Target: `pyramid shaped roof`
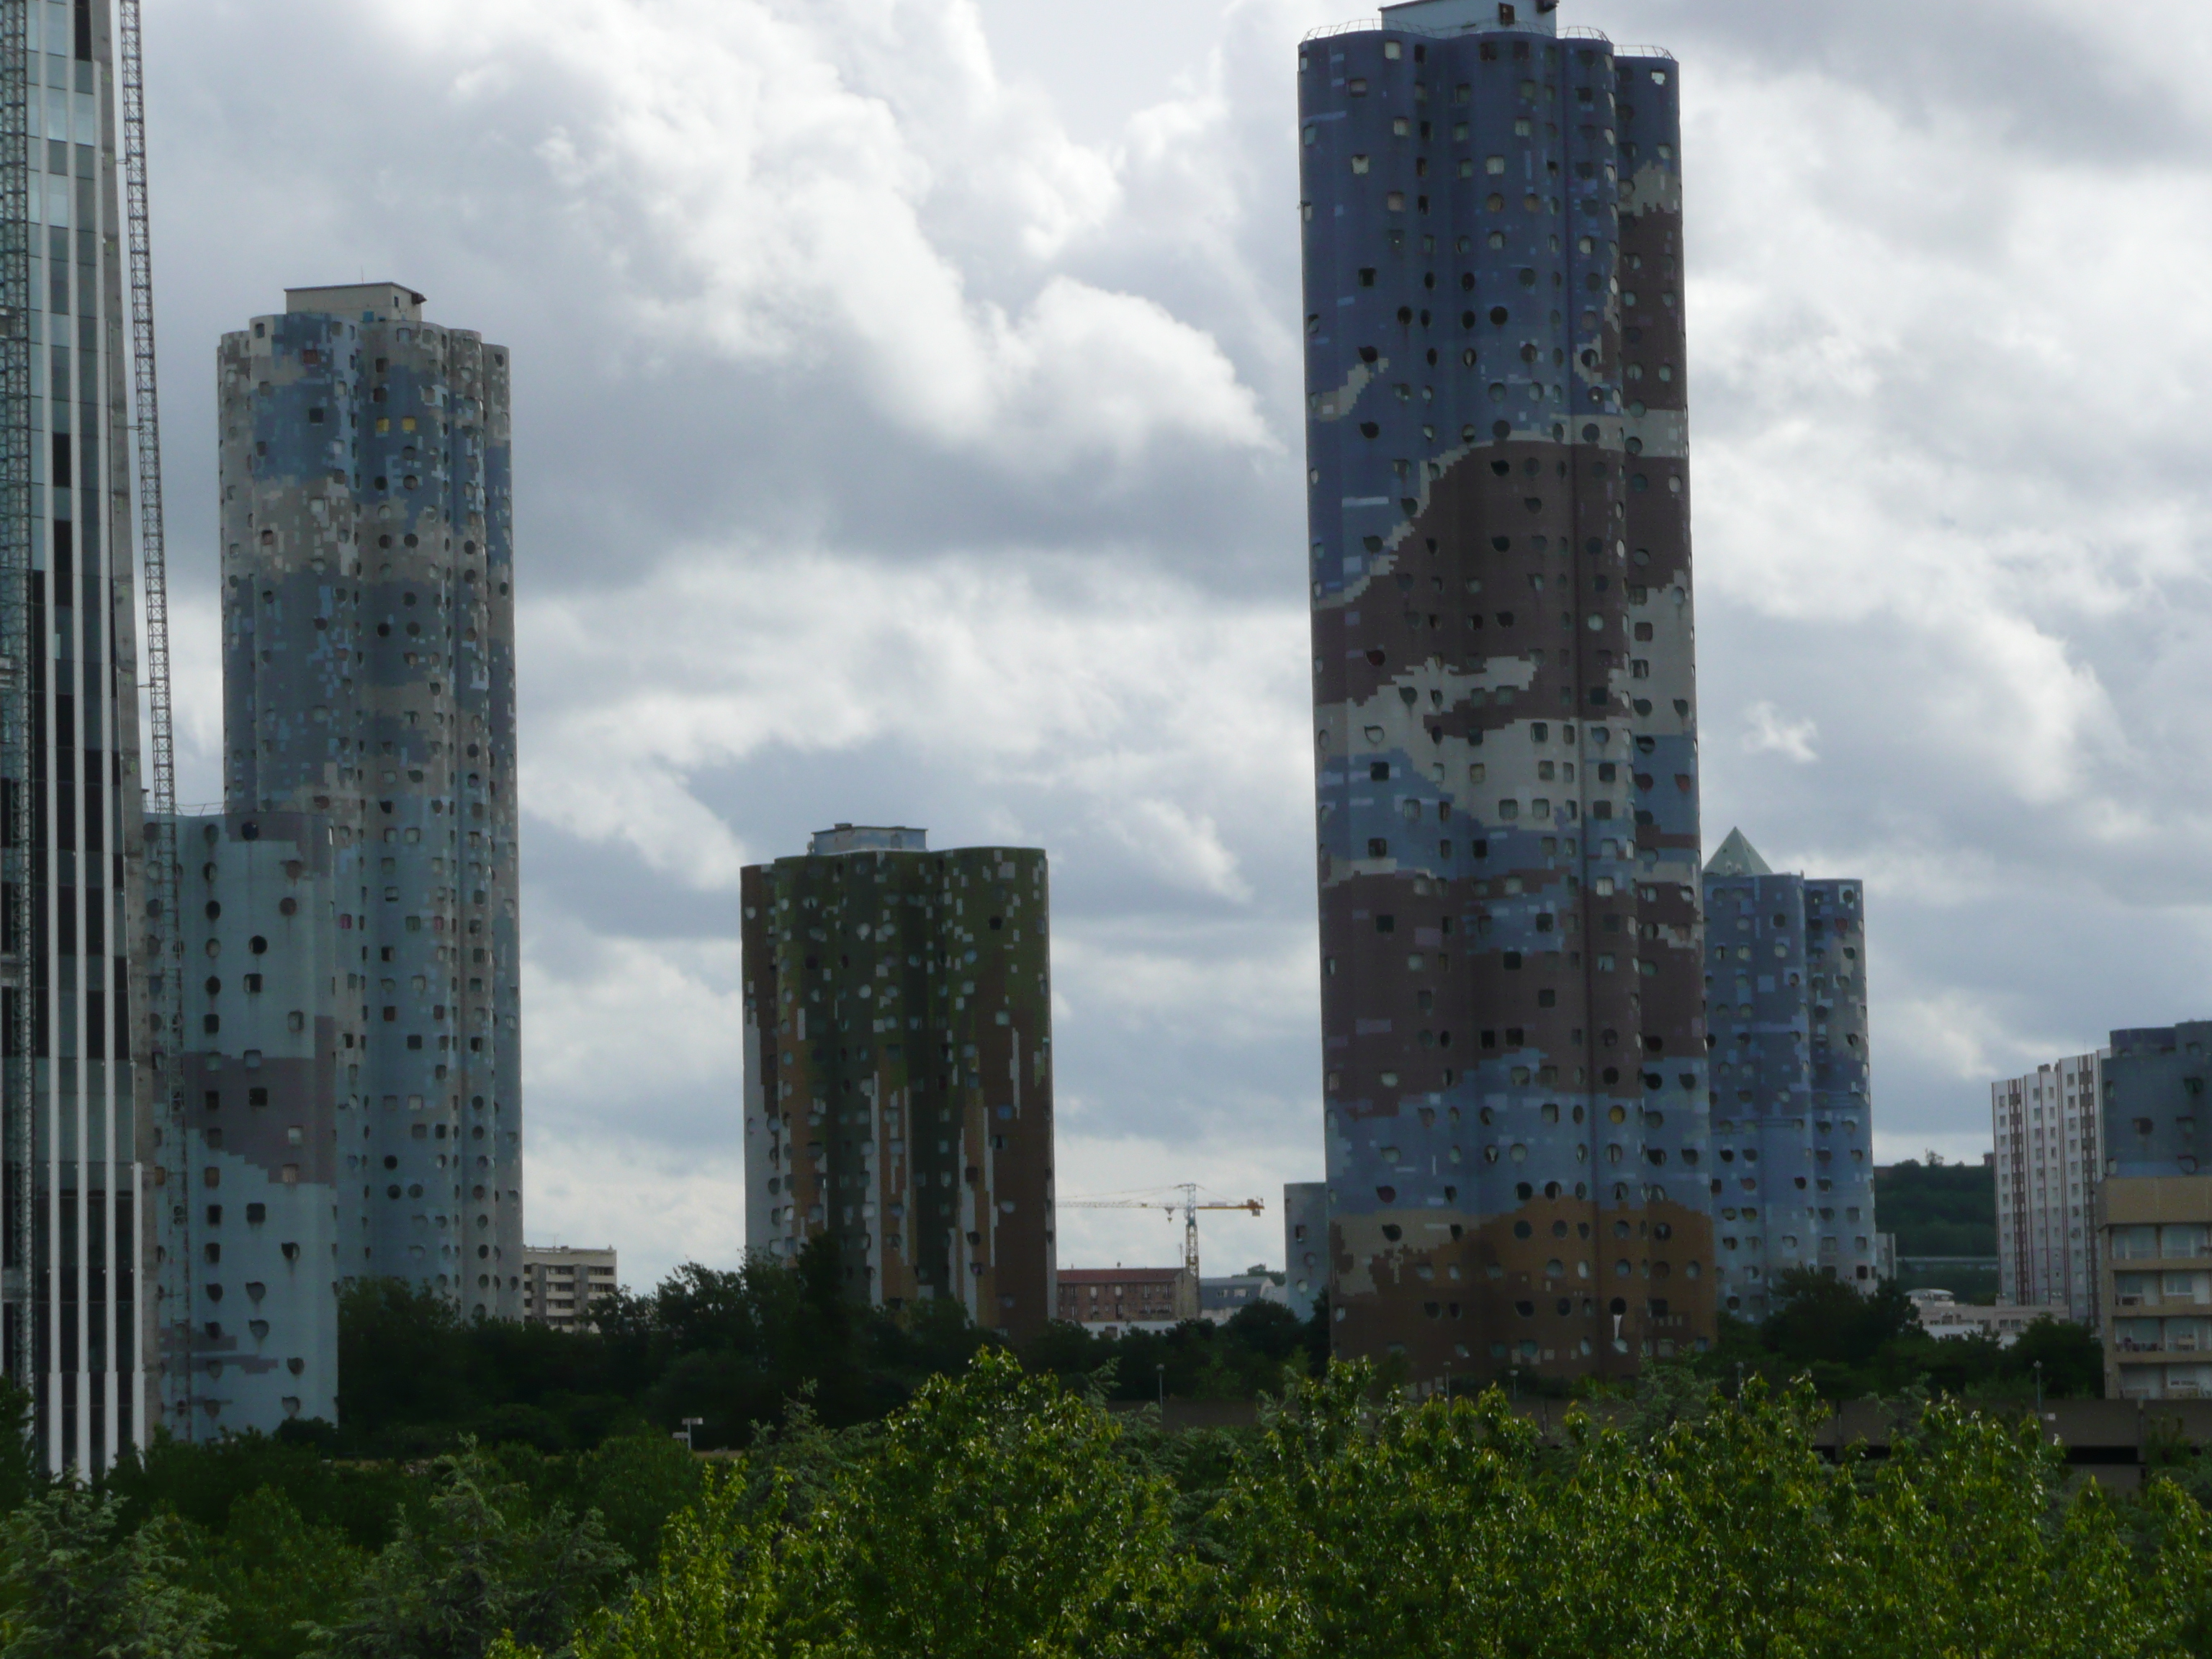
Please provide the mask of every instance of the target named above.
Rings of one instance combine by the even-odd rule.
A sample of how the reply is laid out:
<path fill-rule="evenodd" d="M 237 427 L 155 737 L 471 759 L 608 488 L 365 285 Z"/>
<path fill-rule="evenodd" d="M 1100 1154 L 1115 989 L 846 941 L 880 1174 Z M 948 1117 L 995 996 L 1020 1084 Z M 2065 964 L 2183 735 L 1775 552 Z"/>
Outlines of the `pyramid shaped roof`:
<path fill-rule="evenodd" d="M 1773 872 L 1740 830 L 1732 828 L 1729 835 L 1705 867 L 1705 874 L 1711 876 L 1739 877 L 1771 875 Z"/>

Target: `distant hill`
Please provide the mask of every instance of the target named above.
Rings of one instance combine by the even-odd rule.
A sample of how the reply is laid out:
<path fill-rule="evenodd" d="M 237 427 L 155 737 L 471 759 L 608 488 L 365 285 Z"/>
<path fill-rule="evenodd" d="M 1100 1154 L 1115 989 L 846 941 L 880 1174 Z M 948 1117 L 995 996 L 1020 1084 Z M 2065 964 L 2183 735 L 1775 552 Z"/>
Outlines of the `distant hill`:
<path fill-rule="evenodd" d="M 1911 1159 L 1875 1170 L 1875 1215 L 1880 1230 L 1894 1234 L 1899 1256 L 1994 1256 L 1997 1251 L 1995 1183 L 1992 1171 L 1980 1164 L 1924 1165 Z"/>

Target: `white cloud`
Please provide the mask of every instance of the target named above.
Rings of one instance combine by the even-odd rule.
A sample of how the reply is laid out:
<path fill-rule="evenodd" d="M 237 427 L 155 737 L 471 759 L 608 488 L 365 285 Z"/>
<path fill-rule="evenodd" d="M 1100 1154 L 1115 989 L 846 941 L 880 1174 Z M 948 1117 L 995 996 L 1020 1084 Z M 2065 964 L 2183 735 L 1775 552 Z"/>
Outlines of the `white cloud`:
<path fill-rule="evenodd" d="M 1761 700 L 1747 711 L 1746 722 L 1748 728 L 1743 740 L 1744 748 L 1750 752 L 1771 751 L 1802 764 L 1809 764 L 1818 758 L 1811 744 L 1818 729 L 1811 720 L 1789 720 L 1784 718 L 1773 703 Z"/>
<path fill-rule="evenodd" d="M 1156 443 L 1188 443 L 1231 453 L 1272 444 L 1254 397 L 1214 340 L 1144 296 L 1096 288 L 1046 264 L 1109 219 L 1121 196 L 1111 159 L 1067 140 L 1043 102 L 1000 82 L 972 6 L 956 0 L 782 9 L 758 0 L 491 1 L 463 10 L 418 3 L 391 12 L 393 31 L 411 50 L 445 66 L 456 100 L 481 101 L 485 64 L 506 64 L 499 85 L 538 76 L 562 114 L 538 145 L 561 204 L 618 252 L 610 272 L 635 321 L 672 352 L 710 345 L 739 362 L 818 374 L 835 362 L 860 375 L 879 405 L 922 442 L 968 450 L 1007 468 L 1054 471 L 1101 458 L 1127 467 Z M 976 291 L 994 285 L 1018 297 L 1006 302 Z"/>
<path fill-rule="evenodd" d="M 682 561 L 624 592 L 548 597 L 526 607 L 526 698 L 534 726 L 522 789 L 530 811 L 589 842 L 626 842 L 658 871 L 699 887 L 731 887 L 746 855 L 736 837 L 690 789 L 693 776 L 788 750 L 833 752 L 888 742 L 923 760 L 1060 792 L 1142 864 L 1176 886 L 1241 903 L 1252 891 L 1224 836 L 1222 814 L 1300 813 L 1310 783 L 1302 714 L 1279 694 L 1295 672 L 1303 617 L 1291 610 L 1247 608 L 1219 619 L 1173 586 L 1098 571 L 1068 572 L 1080 603 L 1025 580 L 951 561 L 914 571 L 867 567 L 828 556 L 727 555 Z"/>

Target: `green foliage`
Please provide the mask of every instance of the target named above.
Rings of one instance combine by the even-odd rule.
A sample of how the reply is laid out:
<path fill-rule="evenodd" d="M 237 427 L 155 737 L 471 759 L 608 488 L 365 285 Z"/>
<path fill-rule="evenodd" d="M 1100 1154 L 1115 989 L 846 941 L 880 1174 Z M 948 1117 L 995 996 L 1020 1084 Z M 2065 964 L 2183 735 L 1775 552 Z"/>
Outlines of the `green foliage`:
<path fill-rule="evenodd" d="M 807 1542 L 815 1594 L 810 1633 L 821 1644 L 845 1630 L 864 1652 L 981 1659 L 1021 1653 L 1148 1654 L 1165 1592 L 1169 1517 L 1165 1485 L 1137 1471 L 1115 1451 L 1118 1431 L 1105 1412 L 1046 1380 L 1028 1377 L 1010 1357 L 986 1352 L 962 1376 L 935 1379 L 890 1422 L 859 1479 L 820 1511 Z"/>
<path fill-rule="evenodd" d="M 1810 1268 L 1787 1272 L 1774 1283 L 1775 1311 L 1757 1328 L 1723 1315 L 1715 1348 L 1692 1363 L 1701 1375 L 1730 1383 L 1740 1370 L 1776 1384 L 1807 1376 L 1824 1399 L 1840 1400 L 1898 1395 L 1915 1387 L 1984 1401 L 2025 1402 L 2034 1395 L 2039 1360 L 2045 1399 L 2102 1397 L 2103 1349 L 2093 1332 L 2069 1322 L 2039 1318 L 2008 1348 L 1983 1337 L 1936 1338 L 1918 1325 L 1902 1289 L 1886 1281 L 1867 1297 L 1846 1283 Z"/>
<path fill-rule="evenodd" d="M 49 1481 L 32 1435 L 33 1401 L 29 1392 L 7 1378 L 0 1377 L 0 1514 L 9 1513 L 46 1487 Z"/>
<path fill-rule="evenodd" d="M 315 1659 L 474 1659 L 504 1634 L 540 1644 L 563 1641 L 581 1613 L 595 1606 L 629 1561 L 608 1538 L 595 1512 L 574 1520 L 562 1506 L 533 1514 L 523 1487 L 506 1477 L 495 1459 L 470 1445 L 437 1461 L 428 1516 L 419 1526 L 403 1518 L 392 1541 L 367 1566 L 345 1617 L 333 1626 L 315 1628 L 307 1651 Z"/>
<path fill-rule="evenodd" d="M 183 1583 L 182 1528 L 173 1519 L 159 1517 L 133 1529 L 121 1528 L 121 1502 L 75 1486 L 48 1489 L 16 1507 L 0 1532 L 0 1654 L 9 1659 L 206 1659 L 216 1652 L 210 1632 L 223 1609 L 221 1602 Z"/>
<path fill-rule="evenodd" d="M 1734 1401 L 1674 1375 L 1654 1380 L 1623 1429 L 1571 1416 L 1564 1439 L 1548 1443 L 1495 1391 L 1449 1402 L 1376 1395 L 1372 1370 L 1342 1367 L 1296 1385 L 1260 1432 L 1212 1448 L 1223 1462 L 1200 1512 L 1178 1513 L 1170 1484 L 1097 1407 L 987 1353 L 962 1377 L 933 1384 L 874 1434 L 797 1436 L 840 1470 L 821 1503 L 799 1503 L 788 1460 L 763 1483 L 731 1473 L 667 1528 L 657 1571 L 577 1638 L 576 1659 L 904 1659 L 904 1656 L 1163 1654 L 1182 1659 L 1911 1659 L 1940 1655 L 2133 1659 L 2201 1652 L 2212 1622 L 2212 1524 L 2176 1486 L 2157 1480 L 2140 1501 L 2116 1506 L 2091 1482 L 2069 1496 L 2063 1466 L 2033 1428 L 1943 1401 L 1924 1408 L 1884 1461 L 1829 1462 L 1812 1443 L 1827 1410 L 1808 1386 L 1777 1392 L 1755 1381 Z"/>
<path fill-rule="evenodd" d="M 1304 1322 L 1278 1303 L 1249 1303 L 1223 1324 L 1192 1319 L 1164 1332 L 1133 1330 L 1110 1338 L 1066 1322 L 1051 1324 L 1024 1349 L 1024 1358 L 1032 1368 L 1069 1380 L 1100 1378 L 1106 1398 L 1121 1401 L 1154 1400 L 1162 1390 L 1176 1400 L 1249 1400 L 1281 1391 L 1286 1365 L 1300 1376 L 1325 1364 L 1328 1347 L 1325 1308 Z"/>
<path fill-rule="evenodd" d="M 1910 1159 L 1875 1170 L 1875 1212 L 1884 1230 L 1895 1235 L 1899 1255 L 1992 1257 L 1997 1254 L 1996 1191 L 1993 1174 L 1980 1164 L 1924 1164 Z"/>
<path fill-rule="evenodd" d="M 370 1557 L 337 1527 L 305 1519 L 286 1493 L 265 1486 L 235 1500 L 219 1533 L 179 1522 L 188 1554 L 185 1582 L 216 1598 L 225 1610 L 216 1632 L 224 1648 L 241 1659 L 294 1659 L 303 1649 L 310 1626 L 352 1599 Z"/>
<path fill-rule="evenodd" d="M 354 1546 L 374 1551 L 390 1540 L 399 1510 L 410 1504 L 422 1507 L 422 1486 L 397 1467 L 351 1465 L 329 1461 L 311 1443 L 253 1434 L 233 1435 L 209 1443 L 182 1443 L 162 1431 L 143 1453 L 127 1454 L 101 1484 L 124 1501 L 125 1522 L 133 1526 L 158 1513 L 173 1512 L 206 1533 L 221 1534 L 241 1501 L 266 1488 L 281 1493 L 307 1525 L 333 1528 Z"/>
<path fill-rule="evenodd" d="M 644 1297 L 624 1293 L 597 1306 L 595 1332 L 465 1318 L 435 1292 L 393 1280 L 355 1281 L 341 1302 L 339 1425 L 290 1425 L 286 1440 L 354 1457 L 427 1457 L 471 1436 L 483 1443 L 527 1446 L 548 1455 L 592 1449 L 606 1440 L 675 1429 L 685 1418 L 701 1418 L 694 1442 L 701 1449 L 743 1445 L 803 1395 L 823 1422 L 840 1426 L 878 1419 L 904 1402 L 929 1376 L 958 1370 L 993 1337 L 975 1327 L 958 1304 L 927 1301 L 896 1314 L 856 1304 L 846 1295 L 835 1240 L 817 1239 L 793 1267 L 759 1258 L 726 1273 L 688 1263 Z"/>

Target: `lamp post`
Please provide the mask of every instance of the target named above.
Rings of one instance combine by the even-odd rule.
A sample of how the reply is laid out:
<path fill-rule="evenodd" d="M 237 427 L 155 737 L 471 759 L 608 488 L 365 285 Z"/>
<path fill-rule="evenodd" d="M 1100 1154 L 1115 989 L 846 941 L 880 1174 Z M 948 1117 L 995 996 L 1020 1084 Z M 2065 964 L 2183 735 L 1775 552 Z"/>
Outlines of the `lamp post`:
<path fill-rule="evenodd" d="M 687 1451 L 696 1451 L 693 1437 L 693 1430 L 703 1424 L 704 1419 L 701 1417 L 685 1417 L 681 1419 L 683 1426 L 679 1433 L 672 1437 L 681 1438 L 686 1445 Z"/>
<path fill-rule="evenodd" d="M 2035 1386 L 2036 1408 L 2039 1429 L 2043 1416 L 2043 1394 L 2042 1376 L 2043 1364 L 2039 1359 L 2033 1363 Z"/>
<path fill-rule="evenodd" d="M 1510 1368 L 1511 1404 L 1517 1406 L 1517 1393 L 1520 1369 L 1517 1365 Z"/>
<path fill-rule="evenodd" d="M 1158 1402 L 1163 1419 L 1163 1428 L 1164 1425 L 1164 1364 L 1156 1364 L 1156 1370 L 1158 1395 Z"/>

